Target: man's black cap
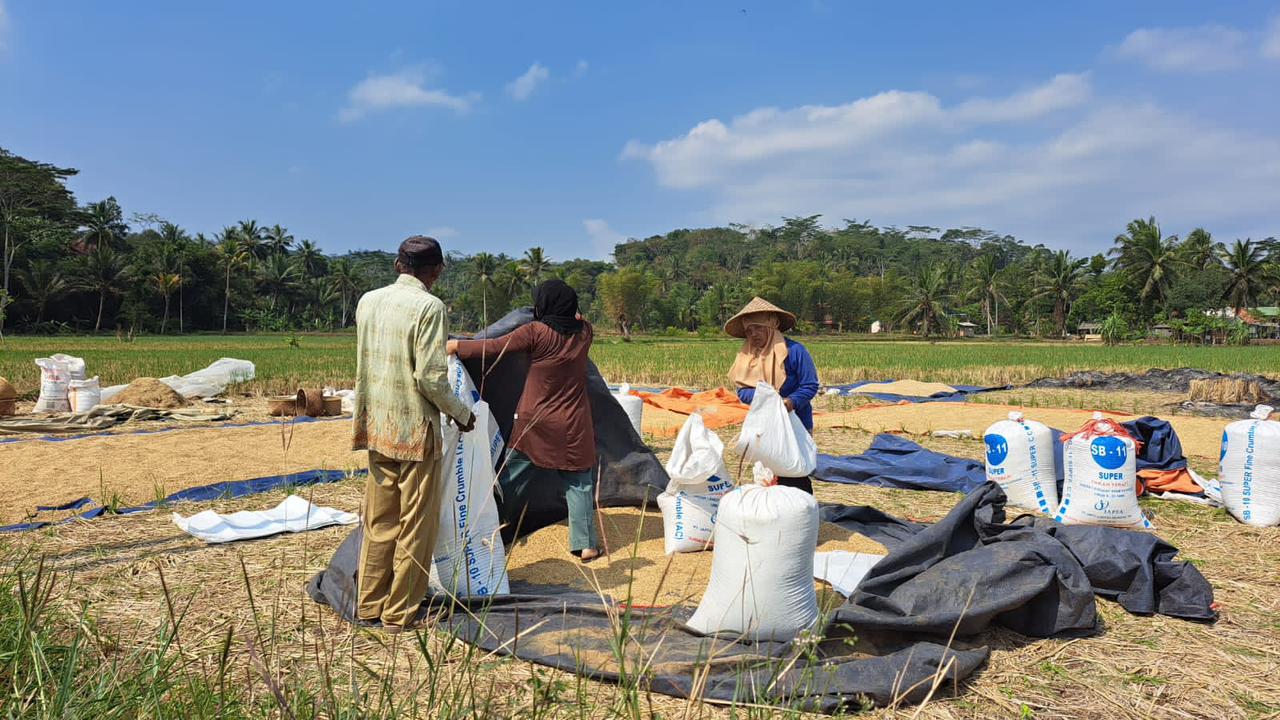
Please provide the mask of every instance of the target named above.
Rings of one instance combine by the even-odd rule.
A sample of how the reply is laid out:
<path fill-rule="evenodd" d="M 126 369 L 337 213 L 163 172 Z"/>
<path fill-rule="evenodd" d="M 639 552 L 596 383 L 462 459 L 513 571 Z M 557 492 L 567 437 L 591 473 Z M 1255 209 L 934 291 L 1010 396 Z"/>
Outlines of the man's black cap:
<path fill-rule="evenodd" d="M 415 269 L 430 266 L 441 265 L 444 261 L 442 250 L 437 240 L 426 236 L 416 235 L 408 238 L 400 244 L 397 261 L 406 267 Z"/>

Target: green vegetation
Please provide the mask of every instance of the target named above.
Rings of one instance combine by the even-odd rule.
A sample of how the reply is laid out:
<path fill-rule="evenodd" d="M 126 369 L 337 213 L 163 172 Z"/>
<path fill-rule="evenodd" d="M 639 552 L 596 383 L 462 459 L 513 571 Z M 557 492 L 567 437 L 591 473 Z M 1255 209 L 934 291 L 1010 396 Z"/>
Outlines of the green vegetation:
<path fill-rule="evenodd" d="M 1155 367 L 1195 367 L 1225 372 L 1275 373 L 1274 347 L 1222 347 L 1123 345 L 1117 347 L 1043 342 L 957 342 L 890 341 L 819 336 L 803 338 L 814 356 L 823 382 L 836 383 L 867 379 L 914 379 L 982 385 L 1012 384 L 1082 370 L 1140 371 Z M 23 396 L 35 397 L 40 377 L 33 359 L 61 351 L 85 358 L 91 375 L 99 375 L 105 384 L 122 384 L 142 375 L 160 377 L 197 370 L 222 357 L 244 358 L 257 364 L 257 380 L 243 387 L 242 391 L 272 394 L 292 391 L 300 386 L 351 386 L 355 373 L 354 335 L 341 334 L 144 337 L 126 343 L 109 337 L 8 337 L 0 347 L 0 375 L 9 379 Z M 592 350 L 592 357 L 609 381 L 707 388 L 725 384 L 725 374 L 740 344 L 728 338 L 646 337 L 624 342 L 617 337 L 601 336 Z"/>
<path fill-rule="evenodd" d="M 828 229 L 816 215 L 784 218 L 778 227 L 732 226 L 681 230 L 616 245 L 613 263 L 585 260 L 554 261 L 536 246 L 519 255 L 449 253 L 450 268 L 434 291 L 449 303 L 453 327 L 472 331 L 529 301 L 529 289 L 544 278 L 561 277 L 579 290 L 585 315 L 629 338 L 632 332 L 715 330 L 753 295 L 761 295 L 797 313 L 805 330 L 866 331 L 874 320 L 896 333 L 945 337 L 969 320 L 988 335 L 1061 338 L 1080 324 L 1117 315 L 1140 336 L 1156 324 L 1169 324 L 1177 341 L 1218 344 L 1250 338 L 1234 332 L 1235 316 L 1259 304 L 1280 304 L 1280 244 L 1272 238 L 1221 243 L 1200 227 L 1181 239 L 1164 233 L 1154 218 L 1133 220 L 1115 240 L 1110 256 L 1077 257 L 979 228 L 880 227 L 858 220 Z M 395 238 L 378 239 L 379 250 L 328 257 L 310 240 L 295 238 L 287 228 L 243 219 L 210 236 L 192 234 L 152 213 L 126 216 L 114 197 L 80 206 L 64 185 L 77 171 L 27 160 L 0 149 L 0 233 L 3 237 L 3 283 L 0 287 L 0 324 L 27 333 L 115 332 L 122 335 L 200 331 L 329 331 L 349 326 L 359 295 L 391 280 Z M 1219 327 L 1209 327 L 1207 311 L 1235 310 Z"/>

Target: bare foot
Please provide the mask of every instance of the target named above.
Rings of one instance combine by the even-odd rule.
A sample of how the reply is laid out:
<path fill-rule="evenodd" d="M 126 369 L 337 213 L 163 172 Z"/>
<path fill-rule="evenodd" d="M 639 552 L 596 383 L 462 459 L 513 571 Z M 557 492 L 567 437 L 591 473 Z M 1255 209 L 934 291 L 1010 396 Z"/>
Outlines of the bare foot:
<path fill-rule="evenodd" d="M 586 548 L 581 551 L 579 555 L 581 562 L 586 563 L 599 557 L 600 555 L 599 551 L 594 548 Z"/>

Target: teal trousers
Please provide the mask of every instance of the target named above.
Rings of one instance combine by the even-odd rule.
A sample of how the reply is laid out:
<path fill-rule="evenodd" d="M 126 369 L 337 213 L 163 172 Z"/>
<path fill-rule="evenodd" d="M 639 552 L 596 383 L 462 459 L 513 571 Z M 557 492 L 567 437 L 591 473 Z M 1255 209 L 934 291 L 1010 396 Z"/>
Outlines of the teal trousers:
<path fill-rule="evenodd" d="M 574 472 L 539 467 L 523 452 L 513 449 L 509 452 L 505 467 L 499 480 L 503 492 L 502 521 L 512 528 L 519 527 L 526 506 L 534 493 L 554 493 L 563 490 L 568 511 L 571 552 L 576 553 L 588 548 L 597 549 L 597 537 L 594 498 L 594 473 L 590 470 Z"/>

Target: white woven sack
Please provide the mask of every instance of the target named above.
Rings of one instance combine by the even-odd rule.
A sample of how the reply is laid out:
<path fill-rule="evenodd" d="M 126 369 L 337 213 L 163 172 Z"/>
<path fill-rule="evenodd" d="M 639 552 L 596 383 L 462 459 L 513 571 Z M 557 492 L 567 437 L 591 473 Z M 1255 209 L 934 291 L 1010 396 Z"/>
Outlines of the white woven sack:
<path fill-rule="evenodd" d="M 447 361 L 448 381 L 453 394 L 461 400 L 470 409 L 481 400 L 481 395 L 475 386 L 464 366 L 455 356 L 449 356 Z M 490 423 L 490 427 L 487 433 L 492 464 L 496 468 L 501 458 L 504 447 L 504 440 L 496 421 Z M 354 408 L 354 396 L 352 402 Z"/>
<path fill-rule="evenodd" d="M 462 434 L 454 425 L 443 425 L 444 449 L 440 470 L 444 483 L 444 496 L 439 515 L 440 524 L 434 551 L 429 583 L 433 591 L 461 597 L 503 595 L 509 593 L 505 551 L 500 532 L 500 522 L 494 491 L 496 477 L 489 450 L 490 427 L 493 423 L 487 402 L 474 403 L 472 410 L 476 418 L 475 430 Z"/>
<path fill-rule="evenodd" d="M 37 358 L 34 363 L 41 369 L 41 380 L 40 393 L 35 407 L 33 411 L 37 413 L 48 413 L 69 412 L 71 408 L 68 396 L 68 387 L 70 379 L 70 372 L 66 364 L 55 356 L 48 358 Z"/>
<path fill-rule="evenodd" d="M 68 384 L 68 399 L 72 412 L 79 413 L 88 412 L 101 403 L 101 390 L 99 378 L 97 376 L 86 380 L 70 380 Z"/>
<path fill-rule="evenodd" d="M 710 548 L 714 541 L 713 533 L 720 499 L 734 486 L 723 460 L 724 447 L 721 440 L 705 426 L 701 415 L 694 413 L 686 421 L 679 433 L 666 467 L 670 480 L 666 489 L 656 499 L 663 516 L 666 553 L 701 551 Z"/>
<path fill-rule="evenodd" d="M 1056 471 L 1052 431 L 1042 423 L 1024 419 L 1022 412 L 1009 412 L 1008 420 L 998 421 L 989 427 L 984 434 L 986 449 L 986 479 L 1001 485 L 1010 504 L 1050 514 L 1055 511 L 1059 503 L 1056 482 Z"/>
<path fill-rule="evenodd" d="M 1280 422 L 1267 420 L 1274 408 L 1259 405 L 1251 415 L 1251 419 L 1231 423 L 1224 430 L 1220 455 L 1220 469 L 1219 478 L 1223 503 L 1231 514 L 1243 523 L 1253 526 L 1264 527 L 1280 524 Z"/>
<path fill-rule="evenodd" d="M 699 633 L 726 633 L 754 640 L 790 641 L 819 618 L 813 571 L 819 523 L 818 504 L 811 494 L 791 487 L 750 485 L 737 488 L 721 498 L 715 531 L 715 545 L 709 582 L 703 598 L 687 625 Z"/>
<path fill-rule="evenodd" d="M 759 462 L 779 477 L 807 477 L 816 469 L 817 451 L 813 439 L 794 412 L 787 411 L 782 397 L 767 383 L 761 382 L 758 386 L 735 447 L 747 462 Z"/>
<path fill-rule="evenodd" d="M 1104 420 L 1101 413 L 1095 413 L 1092 424 L 1095 429 L 1069 438 L 1064 448 L 1065 479 L 1061 503 L 1055 515 L 1055 520 L 1067 524 L 1088 524 L 1147 529 L 1153 528 L 1138 504 L 1136 485 L 1136 446 L 1132 440 L 1120 434 L 1112 421 Z"/>

